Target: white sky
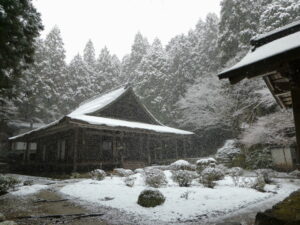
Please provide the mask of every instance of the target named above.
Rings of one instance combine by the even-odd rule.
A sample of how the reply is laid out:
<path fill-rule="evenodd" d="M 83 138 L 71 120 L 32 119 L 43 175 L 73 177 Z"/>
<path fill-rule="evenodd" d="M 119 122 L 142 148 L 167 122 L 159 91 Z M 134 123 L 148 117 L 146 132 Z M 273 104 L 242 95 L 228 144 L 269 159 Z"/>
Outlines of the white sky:
<path fill-rule="evenodd" d="M 103 47 L 107 46 L 111 53 L 117 54 L 120 59 L 130 51 L 135 35 L 139 30 L 151 43 L 155 37 L 158 37 L 165 46 L 172 37 L 182 33 L 186 33 L 195 26 L 197 22 L 200 18 L 205 19 L 208 12 L 216 12 L 219 16 L 220 6 L 220 0 L 33 0 L 33 4 L 42 15 L 42 20 L 45 28 L 42 34 L 43 38 L 56 24 L 60 29 L 65 46 L 68 63 L 76 53 L 82 53 L 85 45 L 90 38 L 93 41 L 97 56 Z"/>

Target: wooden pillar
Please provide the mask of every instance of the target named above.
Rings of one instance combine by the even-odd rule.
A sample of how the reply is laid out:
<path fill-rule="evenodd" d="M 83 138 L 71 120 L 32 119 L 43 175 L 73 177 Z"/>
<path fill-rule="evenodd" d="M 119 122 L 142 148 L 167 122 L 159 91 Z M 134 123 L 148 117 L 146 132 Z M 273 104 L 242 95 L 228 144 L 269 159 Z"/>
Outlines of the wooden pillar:
<path fill-rule="evenodd" d="M 28 162 L 29 160 L 29 143 L 27 139 L 26 141 L 26 148 L 24 156 L 24 162 Z"/>
<path fill-rule="evenodd" d="M 76 126 L 74 135 L 73 150 L 73 172 L 76 172 L 77 170 L 77 163 L 78 151 L 78 147 L 79 141 L 78 143 L 79 135 L 79 128 L 77 127 Z"/>
<path fill-rule="evenodd" d="M 148 134 L 146 137 L 146 144 L 147 158 L 148 165 L 152 164 L 151 163 L 151 159 L 150 146 L 150 139 Z"/>
<path fill-rule="evenodd" d="M 120 165 L 122 169 L 124 166 L 124 152 L 125 148 L 124 141 L 124 134 L 122 131 L 120 138 L 121 145 L 121 149 L 119 153 L 120 153 Z"/>
<path fill-rule="evenodd" d="M 186 146 L 186 140 L 184 139 L 182 140 L 183 144 L 183 158 L 186 158 L 187 156 L 187 154 L 186 149 L 187 151 Z"/>
<path fill-rule="evenodd" d="M 139 154 L 139 160 L 144 160 L 144 156 L 143 152 L 144 154 L 143 147 L 143 138 L 140 134 L 139 139 L 139 150 L 138 148 Z"/>
<path fill-rule="evenodd" d="M 159 142 L 160 147 L 159 148 L 159 159 L 162 160 L 163 158 L 163 153 L 162 155 L 163 151 L 163 142 L 161 139 Z"/>
<path fill-rule="evenodd" d="M 179 157 L 178 152 L 178 142 L 176 138 L 175 140 L 175 149 L 176 159 L 180 158 Z"/>
<path fill-rule="evenodd" d="M 296 150 L 296 159 L 297 167 L 300 168 L 300 83 L 296 85 L 298 86 L 294 86 L 291 91 L 292 97 L 293 110 L 295 126 L 296 134 L 297 145 Z"/>
<path fill-rule="evenodd" d="M 118 162 L 118 158 L 117 155 L 118 157 L 116 142 L 116 134 L 114 131 L 113 136 L 112 146 L 113 156 L 113 162 L 117 163 Z"/>

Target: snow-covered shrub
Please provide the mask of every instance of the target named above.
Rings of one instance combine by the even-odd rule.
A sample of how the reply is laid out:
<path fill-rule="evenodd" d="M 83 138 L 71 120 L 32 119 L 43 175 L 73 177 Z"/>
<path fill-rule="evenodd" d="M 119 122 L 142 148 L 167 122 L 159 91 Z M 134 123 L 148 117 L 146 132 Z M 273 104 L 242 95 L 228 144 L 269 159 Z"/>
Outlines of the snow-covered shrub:
<path fill-rule="evenodd" d="M 201 181 L 205 187 L 213 188 L 215 185 L 215 181 L 216 181 L 220 180 L 224 178 L 224 173 L 220 169 L 211 167 L 208 167 L 204 169 L 201 174 Z"/>
<path fill-rule="evenodd" d="M 214 164 L 214 165 L 218 162 L 213 158 L 205 158 L 197 160 L 196 165 L 196 170 L 200 175 L 201 173 L 205 168 L 209 167 L 211 167 L 209 166 Z"/>
<path fill-rule="evenodd" d="M 80 178 L 80 173 L 76 172 L 72 172 L 74 173 L 71 173 L 70 177 L 71 179 L 75 179 Z"/>
<path fill-rule="evenodd" d="M 299 178 L 300 178 L 300 171 L 299 170 L 295 170 L 291 172 L 288 174 L 294 177 Z"/>
<path fill-rule="evenodd" d="M 260 175 L 258 175 L 254 182 L 253 186 L 251 187 L 261 192 L 264 192 L 264 188 L 266 184 L 264 177 L 261 173 Z"/>
<path fill-rule="evenodd" d="M 195 170 L 195 165 L 190 164 L 188 161 L 184 160 L 178 160 L 176 161 L 170 165 L 170 169 L 173 170 Z"/>
<path fill-rule="evenodd" d="M 264 148 L 260 146 L 256 146 L 254 149 L 254 147 L 249 149 L 246 155 L 246 164 L 247 168 L 252 169 L 273 168 L 273 163 L 271 154 L 271 150 L 267 148 Z"/>
<path fill-rule="evenodd" d="M 19 180 L 15 178 L 10 176 L 6 176 L 0 175 L 0 195 L 7 193 L 9 189 L 13 188 L 18 184 L 21 182 Z"/>
<path fill-rule="evenodd" d="M 135 180 L 136 178 L 132 176 L 127 176 L 129 177 L 125 177 L 124 181 L 125 185 L 129 187 L 133 187 L 134 185 Z"/>
<path fill-rule="evenodd" d="M 137 174 L 138 173 L 143 174 L 144 173 L 144 169 L 140 168 L 138 168 L 134 170 L 134 173 Z"/>
<path fill-rule="evenodd" d="M 236 166 L 243 166 L 244 162 L 244 155 L 241 150 L 241 149 L 236 147 L 236 141 L 234 140 L 227 140 L 224 145 L 224 146 L 218 149 L 216 154 L 215 156 L 218 162 L 223 164 L 229 167 Z"/>
<path fill-rule="evenodd" d="M 144 207 L 155 207 L 164 203 L 165 202 L 165 198 L 162 193 L 158 190 L 152 189 L 146 189 L 141 192 L 138 198 L 138 204 Z"/>
<path fill-rule="evenodd" d="M 180 187 L 189 187 L 194 179 L 197 177 L 197 173 L 192 171 L 184 170 L 177 170 L 172 172 L 172 179 L 176 182 L 177 182 Z"/>
<path fill-rule="evenodd" d="M 165 175 L 163 171 L 158 169 L 148 169 L 146 170 L 145 171 L 145 183 L 150 186 L 153 187 L 157 188 L 167 184 L 167 180 Z"/>
<path fill-rule="evenodd" d="M 241 176 L 243 173 L 243 169 L 239 167 L 233 167 L 229 169 L 225 172 L 231 176 Z"/>
<path fill-rule="evenodd" d="M 265 183 L 270 184 L 272 182 L 272 178 L 275 176 L 275 172 L 271 169 L 257 169 L 256 171 L 255 169 L 255 174 L 256 172 L 257 176 L 262 176 L 265 182 Z"/>
<path fill-rule="evenodd" d="M 115 168 L 113 171 L 113 174 L 121 177 L 126 177 L 131 175 L 134 174 L 132 170 L 128 169 L 119 168 Z"/>
<path fill-rule="evenodd" d="M 90 172 L 90 177 L 91 175 L 92 179 L 99 180 L 103 180 L 106 176 L 106 172 L 104 170 L 98 169 L 96 169 Z"/>
<path fill-rule="evenodd" d="M 33 185 L 34 181 L 32 180 L 27 180 L 23 182 L 24 187 L 25 186 L 29 186 Z"/>

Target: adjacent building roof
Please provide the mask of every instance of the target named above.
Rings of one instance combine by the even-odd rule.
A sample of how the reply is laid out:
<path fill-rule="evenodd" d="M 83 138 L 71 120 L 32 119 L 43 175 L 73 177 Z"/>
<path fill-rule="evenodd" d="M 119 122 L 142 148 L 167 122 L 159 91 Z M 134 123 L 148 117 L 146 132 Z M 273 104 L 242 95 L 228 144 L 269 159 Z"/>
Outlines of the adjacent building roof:
<path fill-rule="evenodd" d="M 288 108 L 292 106 L 292 102 L 290 90 L 290 85 L 288 77 L 290 71 L 295 69 L 290 67 L 299 66 L 300 54 L 300 20 L 280 28 L 253 38 L 251 41 L 252 48 L 246 56 L 239 62 L 230 68 L 224 70 L 218 75 L 220 79 L 228 78 L 233 85 L 245 78 L 250 78 L 260 76 L 264 76 L 267 85 L 281 107 Z"/>
<path fill-rule="evenodd" d="M 74 111 L 60 119 L 49 124 L 39 128 L 10 138 L 10 140 L 17 139 L 36 132 L 55 126 L 63 121 L 68 120 L 72 122 L 81 122 L 85 124 L 89 124 L 97 126 L 120 128 L 136 129 L 149 131 L 157 133 L 164 133 L 184 135 L 191 135 L 195 133 L 191 132 L 169 127 L 162 124 L 153 116 L 141 102 L 139 102 L 139 106 L 143 108 L 150 118 L 151 117 L 157 124 L 151 124 L 139 122 L 123 120 L 119 119 L 96 116 L 89 114 L 100 111 L 111 105 L 116 103 L 119 98 L 120 98 L 128 92 L 133 92 L 132 88 L 122 87 L 106 93 L 88 100 L 79 105 Z"/>

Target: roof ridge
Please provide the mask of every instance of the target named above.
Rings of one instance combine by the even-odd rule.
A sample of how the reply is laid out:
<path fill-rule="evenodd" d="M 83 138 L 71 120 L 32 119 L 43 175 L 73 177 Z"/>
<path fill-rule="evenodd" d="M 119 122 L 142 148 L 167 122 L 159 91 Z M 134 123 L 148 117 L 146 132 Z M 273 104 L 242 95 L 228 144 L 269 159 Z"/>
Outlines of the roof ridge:
<path fill-rule="evenodd" d="M 104 92 L 97 95 L 92 96 L 92 97 L 85 100 L 80 103 L 77 107 L 81 106 L 96 99 L 101 97 L 120 88 L 123 87 L 125 88 L 123 89 L 127 89 L 127 86 L 125 85 L 121 85 L 117 86 L 109 90 Z"/>

